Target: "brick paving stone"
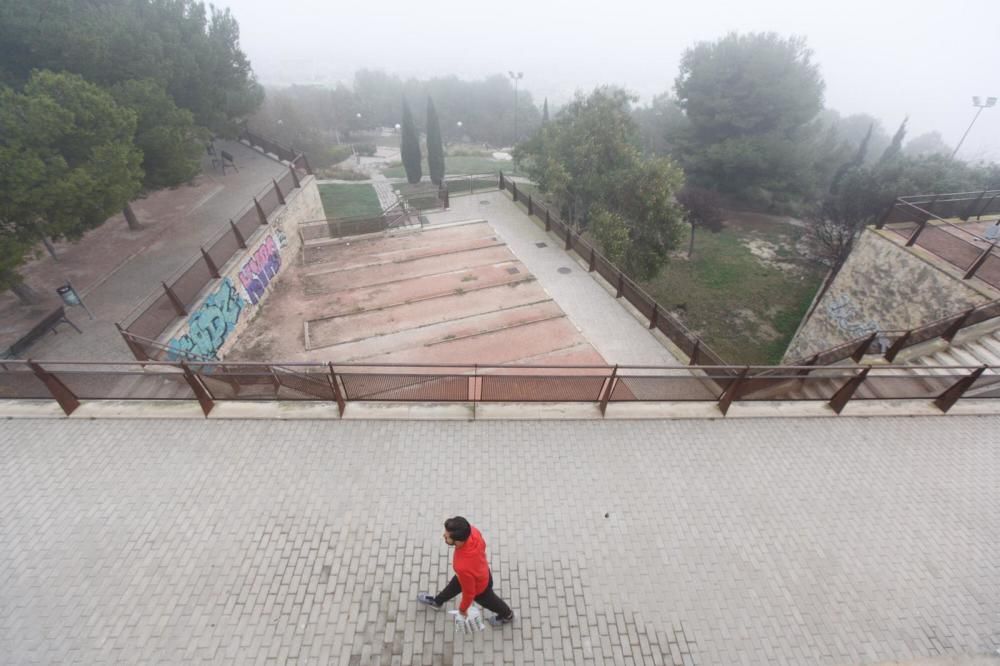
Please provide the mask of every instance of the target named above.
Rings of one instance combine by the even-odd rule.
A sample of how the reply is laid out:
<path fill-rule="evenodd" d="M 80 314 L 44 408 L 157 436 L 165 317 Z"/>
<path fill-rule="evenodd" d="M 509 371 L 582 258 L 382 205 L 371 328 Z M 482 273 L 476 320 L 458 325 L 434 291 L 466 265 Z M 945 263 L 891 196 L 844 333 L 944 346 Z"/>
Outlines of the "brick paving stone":
<path fill-rule="evenodd" d="M 1000 452 L 994 444 L 998 418 L 946 417 L 893 419 L 559 422 L 0 421 L 0 656 L 2 663 L 287 663 L 398 664 L 494 663 L 693 664 L 841 664 L 993 652 L 1000 646 L 1000 563 L 994 540 L 1000 529 Z M 414 604 L 416 592 L 439 589 L 450 575 L 448 553 L 439 536 L 443 517 L 462 512 L 484 531 L 499 591 L 519 613 L 514 625 L 468 637 L 455 635 L 448 617 Z"/>

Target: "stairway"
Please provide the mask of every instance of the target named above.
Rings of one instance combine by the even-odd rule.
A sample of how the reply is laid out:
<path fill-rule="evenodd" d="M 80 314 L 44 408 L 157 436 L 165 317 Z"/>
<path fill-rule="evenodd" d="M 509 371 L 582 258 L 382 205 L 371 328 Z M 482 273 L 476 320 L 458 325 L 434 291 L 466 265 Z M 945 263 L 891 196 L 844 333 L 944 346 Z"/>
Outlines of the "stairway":
<path fill-rule="evenodd" d="M 961 376 L 969 374 L 972 368 L 989 365 L 978 381 L 964 394 L 964 398 L 985 397 L 1000 397 L 1000 322 L 996 322 L 992 329 L 969 334 L 951 344 L 939 339 L 909 348 L 896 359 L 895 363 L 889 365 L 879 356 L 864 358 L 858 365 L 872 365 L 868 379 L 859 386 L 852 399 L 887 399 L 920 396 L 930 399 L 936 397 L 953 385 Z M 826 369 L 817 369 L 802 379 L 790 379 L 783 390 L 769 389 L 768 394 L 790 400 L 828 400 L 849 379 L 849 374 L 833 365 Z M 841 365 L 853 365 L 850 361 Z"/>

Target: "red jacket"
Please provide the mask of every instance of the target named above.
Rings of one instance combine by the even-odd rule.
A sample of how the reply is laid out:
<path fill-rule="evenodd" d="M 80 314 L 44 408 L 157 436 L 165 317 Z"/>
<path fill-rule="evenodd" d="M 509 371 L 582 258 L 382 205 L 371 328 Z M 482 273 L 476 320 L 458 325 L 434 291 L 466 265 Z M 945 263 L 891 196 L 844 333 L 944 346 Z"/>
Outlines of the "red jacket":
<path fill-rule="evenodd" d="M 461 585 L 462 595 L 460 609 L 464 614 L 471 605 L 476 596 L 485 591 L 489 583 L 490 573 L 489 567 L 486 557 L 486 545 L 481 534 L 477 528 L 472 527 L 470 536 L 461 547 L 455 549 L 453 561 L 453 567 Z"/>

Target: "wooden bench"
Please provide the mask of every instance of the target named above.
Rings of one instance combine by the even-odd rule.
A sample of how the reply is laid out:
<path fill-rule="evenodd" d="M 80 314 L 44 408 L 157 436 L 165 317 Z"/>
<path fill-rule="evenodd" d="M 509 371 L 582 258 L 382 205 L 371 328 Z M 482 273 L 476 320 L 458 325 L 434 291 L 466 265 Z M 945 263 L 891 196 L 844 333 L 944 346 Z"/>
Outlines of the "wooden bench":
<path fill-rule="evenodd" d="M 82 334 L 81 330 L 66 317 L 65 307 L 60 307 L 47 315 L 29 331 L 10 346 L 0 357 L 5 358 L 16 358 L 43 336 L 50 331 L 55 334 L 59 333 L 55 328 L 61 323 L 66 323 L 73 327 L 78 333 Z"/>

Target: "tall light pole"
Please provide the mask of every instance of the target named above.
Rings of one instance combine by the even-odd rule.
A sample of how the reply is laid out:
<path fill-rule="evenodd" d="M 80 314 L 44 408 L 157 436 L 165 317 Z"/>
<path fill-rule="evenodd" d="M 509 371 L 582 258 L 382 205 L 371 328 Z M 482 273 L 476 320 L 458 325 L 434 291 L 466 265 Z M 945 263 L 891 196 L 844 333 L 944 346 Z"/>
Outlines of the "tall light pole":
<path fill-rule="evenodd" d="M 523 77 L 523 72 L 518 72 L 508 71 L 509 77 L 513 80 L 515 89 L 514 100 L 514 138 L 511 146 L 516 145 L 518 136 L 517 125 L 518 97 L 518 83 Z"/>
<path fill-rule="evenodd" d="M 973 105 L 977 110 L 969 126 L 965 132 L 950 157 L 954 158 L 965 139 L 984 108 L 990 108 L 996 105 L 998 97 L 987 97 L 984 102 L 979 96 L 972 97 Z"/>

